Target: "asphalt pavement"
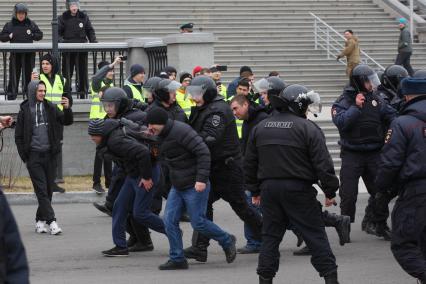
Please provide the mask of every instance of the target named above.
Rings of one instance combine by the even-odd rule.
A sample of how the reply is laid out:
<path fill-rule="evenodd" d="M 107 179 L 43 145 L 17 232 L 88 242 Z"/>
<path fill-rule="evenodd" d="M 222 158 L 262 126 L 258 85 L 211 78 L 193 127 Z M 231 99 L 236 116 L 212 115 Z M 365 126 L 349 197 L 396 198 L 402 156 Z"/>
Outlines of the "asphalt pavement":
<path fill-rule="evenodd" d="M 257 263 L 257 255 L 238 255 L 235 263 L 227 264 L 221 247 L 213 241 L 210 247 L 208 262 L 204 264 L 191 260 L 189 270 L 179 271 L 159 271 L 158 266 L 168 260 L 168 243 L 166 237 L 155 232 L 151 234 L 156 249 L 151 252 L 132 253 L 128 258 L 105 258 L 100 252 L 113 247 L 111 232 L 111 218 L 98 211 L 89 203 L 72 203 L 70 204 L 53 204 L 58 221 L 64 232 L 61 236 L 39 235 L 34 232 L 34 220 L 36 205 L 13 205 L 12 209 L 16 217 L 27 252 L 31 271 L 31 283 L 162 283 L 184 284 L 198 283 L 241 283 L 245 284 L 258 283 L 256 271 Z M 340 283 L 345 284 L 380 284 L 394 284 L 417 283 L 414 279 L 410 278 L 397 264 L 390 251 L 390 243 L 362 232 L 360 228 L 360 224 L 368 195 L 360 194 L 357 210 L 357 219 L 352 228 L 351 243 L 344 246 L 339 245 L 337 235 L 333 228 L 327 229 L 332 248 L 337 260 Z M 293 256 L 292 252 L 296 249 L 296 240 L 292 232 L 287 232 L 281 245 L 281 265 L 274 283 L 290 283 L 294 284 L 311 283 L 324 283 L 310 263 L 310 258 Z M 215 222 L 229 232 L 237 236 L 237 247 L 244 246 L 243 224 L 227 204 L 220 201 L 215 204 Z M 181 227 L 184 233 L 184 245 L 189 246 L 192 232 L 189 223 L 183 223 Z M 334 208 L 330 211 L 338 212 L 338 208 Z"/>

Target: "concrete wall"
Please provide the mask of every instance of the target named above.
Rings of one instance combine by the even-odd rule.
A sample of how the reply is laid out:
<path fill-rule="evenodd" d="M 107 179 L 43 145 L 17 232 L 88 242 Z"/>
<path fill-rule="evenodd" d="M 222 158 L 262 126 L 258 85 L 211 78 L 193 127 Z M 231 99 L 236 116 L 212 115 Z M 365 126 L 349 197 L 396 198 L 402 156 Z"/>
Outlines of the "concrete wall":
<path fill-rule="evenodd" d="M 63 175 L 91 175 L 93 171 L 93 164 L 95 152 L 95 145 L 90 139 L 87 133 L 87 129 L 89 113 L 90 102 L 86 100 L 75 101 L 73 108 L 74 116 L 74 124 L 70 126 L 65 127 L 64 132 L 63 159 Z M 14 129 L 8 129 L 4 131 L 4 149 L 0 156 L 3 172 L 12 167 L 14 172 L 19 170 L 20 159 L 14 143 Z M 0 113 L 3 115 L 11 115 L 16 118 L 20 101 L 14 101 L 10 102 L 2 102 L 0 106 Z M 22 165 L 20 175 L 27 176 L 28 174 L 24 164 Z"/>

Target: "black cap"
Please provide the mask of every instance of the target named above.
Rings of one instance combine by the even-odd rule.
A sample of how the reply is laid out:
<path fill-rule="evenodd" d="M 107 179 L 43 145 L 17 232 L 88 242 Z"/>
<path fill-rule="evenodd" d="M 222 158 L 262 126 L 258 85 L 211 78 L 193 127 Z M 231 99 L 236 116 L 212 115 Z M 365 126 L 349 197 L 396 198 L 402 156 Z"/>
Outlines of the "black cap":
<path fill-rule="evenodd" d="M 134 77 L 135 76 L 142 73 L 145 73 L 145 70 L 143 66 L 139 64 L 133 64 L 130 68 L 130 77 Z"/>
<path fill-rule="evenodd" d="M 187 23 L 180 26 L 181 31 L 183 29 L 193 29 L 194 24 L 192 23 Z"/>
<path fill-rule="evenodd" d="M 167 112 L 161 108 L 157 107 L 153 108 L 148 112 L 146 120 L 147 124 L 165 125 L 167 122 L 169 117 L 168 116 Z"/>
<path fill-rule="evenodd" d="M 88 128 L 88 134 L 91 135 L 97 135 L 102 136 L 103 132 L 104 124 L 104 119 L 93 119 L 95 120 L 90 120 Z"/>
<path fill-rule="evenodd" d="M 248 72 L 253 73 L 251 68 L 248 66 L 242 66 L 240 69 L 240 75 L 245 72 Z"/>
<path fill-rule="evenodd" d="M 111 64 L 107 61 L 102 61 L 100 62 L 99 62 L 97 67 L 99 68 L 97 69 L 100 69 L 104 67 L 105 66 L 109 65 Z"/>
<path fill-rule="evenodd" d="M 54 61 L 54 60 L 53 56 L 49 53 L 45 54 L 40 58 L 41 63 L 43 61 L 48 61 L 52 66 Z"/>
<path fill-rule="evenodd" d="M 191 74 L 187 72 L 184 72 L 180 74 L 180 83 L 182 84 L 183 81 L 188 78 L 192 79 L 192 75 Z"/>

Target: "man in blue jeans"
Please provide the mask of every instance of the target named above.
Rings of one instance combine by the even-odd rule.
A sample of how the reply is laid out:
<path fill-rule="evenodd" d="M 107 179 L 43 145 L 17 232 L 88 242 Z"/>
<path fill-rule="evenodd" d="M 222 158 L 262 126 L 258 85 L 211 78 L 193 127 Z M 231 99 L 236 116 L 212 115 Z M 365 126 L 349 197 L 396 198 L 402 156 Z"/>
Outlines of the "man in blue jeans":
<path fill-rule="evenodd" d="M 109 250 L 103 251 L 102 254 L 107 257 L 128 256 L 129 252 L 126 240 L 126 221 L 130 212 L 136 222 L 160 233 L 166 233 L 162 219 L 151 211 L 151 206 L 153 198 L 153 194 L 152 189 L 159 179 L 159 167 L 152 160 L 150 151 L 146 144 L 128 135 L 123 129 L 120 121 L 109 119 L 105 121 L 101 119 L 90 120 L 88 132 L 92 139 L 97 145 L 97 151 L 104 156 L 107 155 L 124 170 L 126 177 L 124 183 L 114 204 L 112 215 L 112 230 L 113 240 L 115 247 Z"/>
<path fill-rule="evenodd" d="M 185 207 L 189 215 L 193 229 L 218 242 L 224 250 L 227 262 L 232 263 L 236 257 L 236 238 L 223 230 L 215 224 L 207 219 L 205 214 L 209 197 L 210 185 L 209 181 L 210 167 L 210 153 L 202 138 L 187 124 L 169 119 L 167 112 L 159 108 L 152 108 L 147 115 L 148 127 L 152 134 L 157 135 L 162 139 L 160 150 L 170 170 L 170 176 L 172 187 L 168 197 L 164 215 L 164 220 L 166 231 L 170 246 L 170 258 L 166 263 L 159 266 L 160 270 L 188 269 L 188 264 L 183 252 L 182 233 L 179 227 L 179 223 L 182 213 Z"/>

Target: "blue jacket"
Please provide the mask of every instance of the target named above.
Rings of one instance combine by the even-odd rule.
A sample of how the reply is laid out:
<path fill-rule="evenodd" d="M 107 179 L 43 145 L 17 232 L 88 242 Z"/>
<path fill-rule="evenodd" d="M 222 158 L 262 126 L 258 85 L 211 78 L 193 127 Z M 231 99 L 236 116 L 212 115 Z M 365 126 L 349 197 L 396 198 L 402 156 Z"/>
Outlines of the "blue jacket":
<path fill-rule="evenodd" d="M 376 183 L 379 189 L 386 189 L 395 184 L 406 184 L 412 181 L 423 179 L 426 181 L 426 96 L 422 96 L 414 99 L 406 103 L 400 113 L 400 116 L 393 121 L 387 133 L 384 146 L 382 150 L 377 174 Z"/>
<path fill-rule="evenodd" d="M 343 93 L 335 102 L 332 107 L 332 119 L 339 131 L 341 138 L 339 142 L 343 149 L 355 151 L 370 151 L 379 150 L 383 145 L 383 143 L 375 143 L 353 144 L 349 143 L 347 140 L 342 138 L 342 134 L 346 132 L 349 133 L 356 124 L 362 113 L 360 108 L 355 104 L 355 98 L 357 94 L 354 88 L 350 87 L 346 87 L 343 92 Z M 390 123 L 396 116 L 396 110 L 384 101 L 382 97 L 374 93 L 370 93 L 365 96 L 372 96 L 372 102 L 376 101 L 379 108 L 380 116 L 384 129 L 386 130 Z"/>
<path fill-rule="evenodd" d="M 236 95 L 236 91 L 238 84 L 238 83 L 241 79 L 241 77 L 239 77 L 235 79 L 228 85 L 227 90 L 227 99 L 229 99 L 234 96 Z"/>
<path fill-rule="evenodd" d="M 29 283 L 29 269 L 25 251 L 15 220 L 5 197 L 1 189 L 0 190 L 0 283 L 15 283 L 24 284 Z"/>

